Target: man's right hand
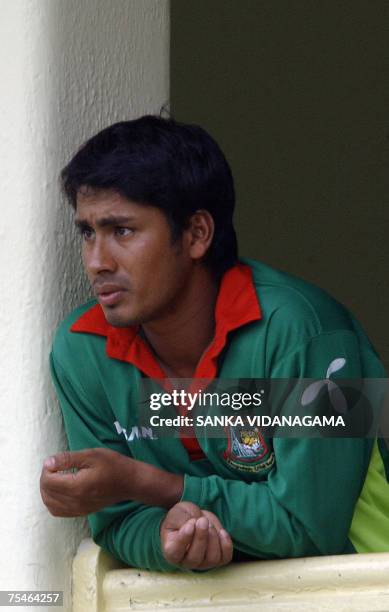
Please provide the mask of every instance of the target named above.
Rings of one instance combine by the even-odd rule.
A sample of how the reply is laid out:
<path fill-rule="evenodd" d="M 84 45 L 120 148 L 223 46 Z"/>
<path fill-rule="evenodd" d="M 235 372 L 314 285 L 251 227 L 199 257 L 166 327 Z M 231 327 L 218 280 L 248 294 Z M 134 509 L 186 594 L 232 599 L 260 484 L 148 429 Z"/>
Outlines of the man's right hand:
<path fill-rule="evenodd" d="M 224 529 L 216 515 L 211 512 L 203 510 L 191 502 L 179 502 L 170 509 L 161 525 L 160 531 L 162 551 L 166 560 L 171 563 L 187 569 L 209 569 L 226 565 L 232 560 L 233 546 L 230 536 Z"/>

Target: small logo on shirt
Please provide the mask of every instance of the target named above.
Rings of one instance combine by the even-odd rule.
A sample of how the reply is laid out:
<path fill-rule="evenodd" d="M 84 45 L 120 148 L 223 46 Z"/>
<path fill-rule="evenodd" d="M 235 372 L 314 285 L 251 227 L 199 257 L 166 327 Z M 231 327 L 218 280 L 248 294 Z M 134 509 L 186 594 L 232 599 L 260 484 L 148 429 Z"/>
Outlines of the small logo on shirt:
<path fill-rule="evenodd" d="M 150 439 L 154 440 L 157 439 L 152 430 L 152 428 L 143 427 L 139 426 L 133 426 L 128 434 L 127 429 L 122 427 L 118 421 L 114 421 L 114 425 L 118 434 L 123 434 L 125 438 L 129 443 L 137 439 Z"/>
<path fill-rule="evenodd" d="M 227 448 L 224 454 L 224 458 L 228 464 L 234 468 L 247 472 L 252 472 L 256 473 L 264 471 L 273 466 L 275 458 L 273 453 L 266 443 L 265 440 L 258 427 L 240 426 L 229 426 L 227 433 Z"/>
<path fill-rule="evenodd" d="M 308 386 L 304 391 L 301 398 L 302 407 L 314 401 L 318 396 L 321 390 L 325 387 L 327 388 L 332 407 L 340 414 L 346 414 L 348 410 L 345 397 L 342 391 L 338 385 L 330 379 L 330 376 L 344 367 L 346 363 L 346 359 L 340 357 L 333 360 L 328 366 L 325 379 L 316 381 Z"/>

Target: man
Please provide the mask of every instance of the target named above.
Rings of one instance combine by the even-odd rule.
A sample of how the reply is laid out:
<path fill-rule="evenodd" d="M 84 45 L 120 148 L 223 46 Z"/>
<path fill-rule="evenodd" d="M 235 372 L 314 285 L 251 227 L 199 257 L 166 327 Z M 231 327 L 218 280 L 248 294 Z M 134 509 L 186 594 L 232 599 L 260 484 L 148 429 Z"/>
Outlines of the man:
<path fill-rule="evenodd" d="M 389 458 L 382 440 L 363 438 L 268 438 L 257 428 L 249 456 L 239 450 L 235 440 L 245 441 L 241 430 L 228 427 L 225 437 L 199 437 L 195 426 L 189 437 L 165 438 L 140 427 L 138 397 L 140 383 L 146 379 L 263 379 L 318 378 L 325 387 L 341 375 L 344 379 L 385 378 L 383 366 L 361 327 L 346 309 L 318 288 L 258 262 L 238 259 L 236 239 L 233 226 L 234 190 L 230 168 L 215 141 L 201 128 L 151 116 L 112 125 L 86 142 L 62 172 L 64 190 L 75 210 L 75 222 L 81 233 L 83 263 L 97 299 L 82 306 L 69 315 L 57 331 L 51 356 L 51 366 L 71 451 L 46 459 L 41 478 L 42 499 L 54 516 L 88 516 L 94 541 L 130 565 L 158 570 L 214 568 L 240 557 L 272 558 L 389 550 L 389 535 L 388 522 L 389 488 L 385 473 Z"/>

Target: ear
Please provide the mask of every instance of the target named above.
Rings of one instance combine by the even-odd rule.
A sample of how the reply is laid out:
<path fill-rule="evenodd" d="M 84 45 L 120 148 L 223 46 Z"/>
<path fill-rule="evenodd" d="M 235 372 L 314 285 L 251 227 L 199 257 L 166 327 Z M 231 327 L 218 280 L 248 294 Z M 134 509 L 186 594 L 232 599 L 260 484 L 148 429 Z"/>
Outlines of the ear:
<path fill-rule="evenodd" d="M 214 221 L 212 215 L 206 209 L 200 209 L 193 214 L 189 220 L 188 226 L 185 232 L 187 236 L 188 244 L 188 252 L 190 257 L 195 260 L 199 260 L 204 257 L 212 242 L 214 234 Z"/>

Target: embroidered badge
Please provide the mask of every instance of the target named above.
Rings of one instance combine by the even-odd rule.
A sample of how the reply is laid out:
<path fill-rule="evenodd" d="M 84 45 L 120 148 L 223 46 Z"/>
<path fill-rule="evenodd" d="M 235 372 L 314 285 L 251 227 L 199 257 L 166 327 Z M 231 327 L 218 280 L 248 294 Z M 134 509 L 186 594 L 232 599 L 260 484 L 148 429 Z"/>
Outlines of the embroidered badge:
<path fill-rule="evenodd" d="M 226 462 L 233 467 L 246 472 L 261 472 L 267 470 L 273 466 L 275 459 L 274 452 L 270 450 L 265 440 L 258 427 L 240 426 L 230 426 L 226 429 L 227 433 L 227 448 L 223 455 Z"/>

